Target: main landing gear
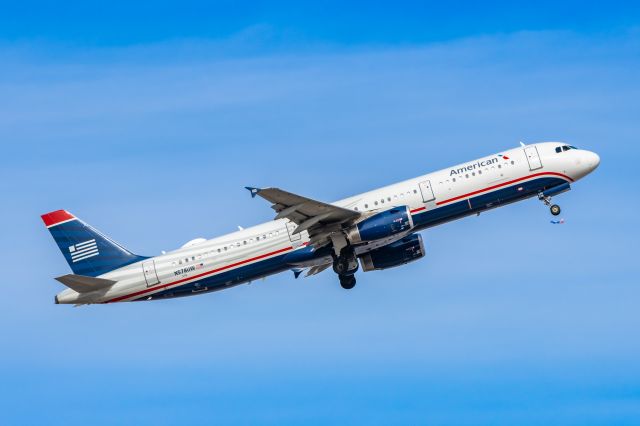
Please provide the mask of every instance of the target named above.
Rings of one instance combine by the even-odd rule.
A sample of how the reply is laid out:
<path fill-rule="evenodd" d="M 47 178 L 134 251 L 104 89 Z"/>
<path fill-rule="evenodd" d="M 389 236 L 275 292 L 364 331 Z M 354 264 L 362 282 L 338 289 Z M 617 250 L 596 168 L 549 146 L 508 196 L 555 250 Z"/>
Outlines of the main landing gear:
<path fill-rule="evenodd" d="M 544 204 L 550 208 L 550 211 L 553 216 L 557 216 L 561 213 L 561 209 L 559 205 L 555 204 L 551 204 L 552 200 L 551 196 L 545 196 L 544 194 L 540 193 L 539 192 L 538 197 Z"/>
<path fill-rule="evenodd" d="M 348 290 L 353 288 L 356 284 L 356 280 L 355 275 L 339 275 L 340 284 L 342 288 Z"/>
<path fill-rule="evenodd" d="M 352 289 L 356 284 L 355 274 L 359 267 L 358 261 L 355 255 L 353 248 L 349 246 L 345 246 L 340 252 L 340 255 L 334 257 L 333 270 L 338 275 L 341 287 L 344 289 Z"/>

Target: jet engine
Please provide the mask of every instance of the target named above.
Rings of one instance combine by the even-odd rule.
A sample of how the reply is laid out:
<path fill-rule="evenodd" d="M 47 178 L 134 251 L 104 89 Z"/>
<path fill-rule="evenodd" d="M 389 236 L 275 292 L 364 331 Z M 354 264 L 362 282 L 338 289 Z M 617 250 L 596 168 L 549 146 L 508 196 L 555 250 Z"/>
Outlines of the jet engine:
<path fill-rule="evenodd" d="M 421 258 L 425 256 L 424 244 L 421 235 L 417 234 L 412 234 L 388 245 L 364 254 L 360 256 L 360 260 L 363 271 L 381 270 L 403 265 Z"/>
<path fill-rule="evenodd" d="M 347 230 L 347 238 L 353 244 L 375 241 L 395 235 L 412 229 L 414 225 L 410 211 L 409 206 L 398 206 L 375 214 L 366 218 Z"/>

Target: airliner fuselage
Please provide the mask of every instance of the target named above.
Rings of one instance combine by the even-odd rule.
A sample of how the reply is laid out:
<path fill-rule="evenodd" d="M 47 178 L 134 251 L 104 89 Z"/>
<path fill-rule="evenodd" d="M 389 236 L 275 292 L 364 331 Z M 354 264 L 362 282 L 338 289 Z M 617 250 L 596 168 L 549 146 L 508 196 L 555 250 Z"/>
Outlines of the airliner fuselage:
<path fill-rule="evenodd" d="M 197 239 L 174 251 L 154 257 L 136 256 L 63 209 L 43 215 L 43 219 L 74 272 L 57 279 L 69 287 L 56 296 L 56 303 L 84 304 L 150 300 L 192 295 L 220 290 L 292 269 L 296 276 L 305 270 L 312 275 L 333 266 L 344 288 L 354 287 L 356 270 L 372 271 L 401 265 L 424 256 L 424 246 L 419 231 L 454 220 L 535 196 L 551 207 L 551 214 L 560 214 L 560 207 L 551 204 L 551 197 L 569 189 L 572 184 L 595 169 L 601 160 L 595 153 L 575 148 L 560 142 L 547 142 L 519 147 L 327 204 L 274 188 L 248 188 L 254 196 L 260 196 L 272 202 L 277 215 L 275 220 L 209 240 Z"/>

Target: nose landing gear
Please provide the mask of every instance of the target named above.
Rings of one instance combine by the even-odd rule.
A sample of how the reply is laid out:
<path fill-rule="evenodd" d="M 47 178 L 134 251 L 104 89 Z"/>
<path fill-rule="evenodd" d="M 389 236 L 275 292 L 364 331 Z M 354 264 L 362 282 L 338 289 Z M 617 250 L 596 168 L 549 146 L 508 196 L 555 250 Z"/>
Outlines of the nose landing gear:
<path fill-rule="evenodd" d="M 538 197 L 544 204 L 550 208 L 550 211 L 553 216 L 557 216 L 561 213 L 561 209 L 559 205 L 555 204 L 551 204 L 552 200 L 551 196 L 545 195 L 542 193 L 538 193 Z"/>

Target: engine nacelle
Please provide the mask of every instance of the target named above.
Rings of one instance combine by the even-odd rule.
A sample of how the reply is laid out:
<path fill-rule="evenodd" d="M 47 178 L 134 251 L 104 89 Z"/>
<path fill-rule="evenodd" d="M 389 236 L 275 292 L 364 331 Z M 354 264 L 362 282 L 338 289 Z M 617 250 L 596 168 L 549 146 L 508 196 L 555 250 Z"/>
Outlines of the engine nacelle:
<path fill-rule="evenodd" d="M 389 237 L 412 229 L 414 225 L 410 211 L 409 206 L 399 206 L 380 212 L 368 217 L 355 225 L 347 231 L 347 237 L 351 243 L 357 244 L 357 243 L 374 241 Z"/>
<path fill-rule="evenodd" d="M 417 234 L 412 234 L 386 246 L 377 249 L 360 256 L 361 265 L 363 271 L 381 270 L 403 265 L 421 258 L 425 256 L 424 244 L 421 235 Z"/>

